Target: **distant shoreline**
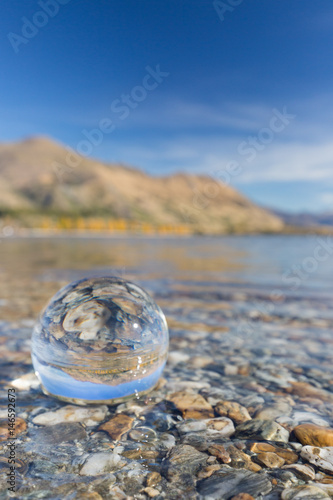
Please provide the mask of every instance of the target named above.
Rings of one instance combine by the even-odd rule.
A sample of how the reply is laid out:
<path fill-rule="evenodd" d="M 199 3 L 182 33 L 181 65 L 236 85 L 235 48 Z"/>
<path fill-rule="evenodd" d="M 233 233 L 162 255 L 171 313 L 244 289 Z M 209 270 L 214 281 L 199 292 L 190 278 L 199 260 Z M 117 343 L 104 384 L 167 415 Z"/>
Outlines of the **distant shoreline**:
<path fill-rule="evenodd" d="M 211 233 L 193 232 L 184 233 L 170 232 L 155 232 L 147 233 L 136 231 L 114 231 L 84 230 L 48 230 L 36 228 L 15 228 L 7 225 L 7 232 L 0 231 L 0 239 L 29 238 L 62 238 L 66 237 L 75 238 L 84 238 L 91 239 L 96 238 L 111 239 L 128 238 L 147 239 L 151 238 L 158 239 L 180 239 L 188 239 L 194 237 L 213 237 L 236 236 L 300 236 L 333 235 L 333 227 L 300 227 L 286 226 L 282 231 L 276 232 L 277 231 L 239 232 Z"/>

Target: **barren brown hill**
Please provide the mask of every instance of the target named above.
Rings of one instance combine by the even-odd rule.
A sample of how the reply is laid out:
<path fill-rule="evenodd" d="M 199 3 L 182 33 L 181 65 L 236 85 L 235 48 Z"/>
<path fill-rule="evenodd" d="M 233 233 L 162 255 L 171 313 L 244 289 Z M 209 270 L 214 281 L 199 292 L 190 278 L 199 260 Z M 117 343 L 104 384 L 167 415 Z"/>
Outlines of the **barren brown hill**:
<path fill-rule="evenodd" d="M 233 232 L 278 232 L 284 227 L 280 218 L 257 206 L 232 188 L 202 175 L 177 174 L 164 177 L 153 177 L 139 170 L 115 164 L 108 164 L 72 153 L 65 147 L 47 138 L 37 137 L 14 143 L 0 145 L 0 212 L 13 214 L 28 213 L 35 214 L 100 215 L 113 218 L 120 218 L 159 225 L 163 224 L 188 225 L 193 231 L 213 234 Z"/>

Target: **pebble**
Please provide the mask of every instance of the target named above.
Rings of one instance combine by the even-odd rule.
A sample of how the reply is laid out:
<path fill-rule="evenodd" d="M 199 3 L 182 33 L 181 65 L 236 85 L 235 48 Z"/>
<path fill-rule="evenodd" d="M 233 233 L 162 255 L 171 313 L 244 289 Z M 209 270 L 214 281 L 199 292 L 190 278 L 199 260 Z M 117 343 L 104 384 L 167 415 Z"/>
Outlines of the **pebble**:
<path fill-rule="evenodd" d="M 214 409 L 218 415 L 227 417 L 234 421 L 237 424 L 239 424 L 252 419 L 249 414 L 247 409 L 243 406 L 236 402 L 228 401 L 221 401 L 216 404 Z"/>
<path fill-rule="evenodd" d="M 84 428 L 81 424 L 77 423 L 59 423 L 61 424 L 37 428 L 34 434 L 33 438 L 37 440 L 42 443 L 55 445 L 61 443 L 67 442 L 71 442 L 77 440 L 81 441 L 87 438 L 87 434 Z"/>
<path fill-rule="evenodd" d="M 80 500 L 103 500 L 103 497 L 96 492 L 80 492 Z"/>
<path fill-rule="evenodd" d="M 214 412 L 212 406 L 199 394 L 194 393 L 185 391 L 179 391 L 174 393 L 168 398 L 182 413 L 185 419 L 192 418 L 198 419 L 210 417 L 214 417 Z"/>
<path fill-rule="evenodd" d="M 225 364 L 224 367 L 224 374 L 230 376 L 239 374 L 238 373 L 238 367 L 235 365 L 229 364 Z"/>
<path fill-rule="evenodd" d="M 325 427 L 329 427 L 329 422 L 321 416 L 316 413 L 311 412 L 307 411 L 294 411 L 291 416 L 281 416 L 276 419 L 277 422 L 281 424 L 288 424 L 293 428 L 300 424 L 307 423 L 311 423 L 320 426 Z"/>
<path fill-rule="evenodd" d="M 211 357 L 205 356 L 195 356 L 191 358 L 189 362 L 194 368 L 202 368 L 211 363 Z"/>
<path fill-rule="evenodd" d="M 180 351 L 170 351 L 168 355 L 168 361 L 175 365 L 179 363 L 186 362 L 188 361 L 190 357 L 187 353 Z"/>
<path fill-rule="evenodd" d="M 322 447 L 333 446 L 333 429 L 322 427 L 312 424 L 302 424 L 293 429 L 293 432 L 297 439 L 304 445 L 310 445 Z"/>
<path fill-rule="evenodd" d="M 157 485 L 162 479 L 162 477 L 158 472 L 154 471 L 149 473 L 146 478 L 146 485 L 149 487 L 153 487 Z"/>
<path fill-rule="evenodd" d="M 97 430 L 99 431 L 103 431 L 107 432 L 110 437 L 114 440 L 117 441 L 127 432 L 131 429 L 135 418 L 130 417 L 125 414 L 118 414 L 108 421 L 100 425 Z"/>
<path fill-rule="evenodd" d="M 123 456 L 130 459 L 135 459 L 142 460 L 140 459 L 146 460 L 144 459 L 152 460 L 156 459 L 160 453 L 156 450 L 147 450 L 139 448 L 135 448 L 137 449 L 127 450 L 122 453 Z"/>
<path fill-rule="evenodd" d="M 319 467 L 323 470 L 327 472 L 333 473 L 333 447 L 328 447 L 322 448 L 310 446 L 303 446 L 301 453 L 302 458 Z"/>
<path fill-rule="evenodd" d="M 216 472 L 209 478 L 201 480 L 198 485 L 199 496 L 200 500 L 215 500 L 228 499 L 234 496 L 245 492 L 251 495 L 255 498 L 269 493 L 272 489 L 272 485 L 267 475 L 261 473 L 259 474 L 244 469 L 236 470 L 221 470 Z"/>
<path fill-rule="evenodd" d="M 177 430 L 180 434 L 181 435 L 187 434 L 193 432 L 198 432 L 206 430 L 207 426 L 206 422 L 208 421 L 206 420 L 186 420 L 181 422 L 176 425 Z"/>
<path fill-rule="evenodd" d="M 332 498 L 333 496 L 333 484 L 331 483 L 326 483 L 318 482 L 317 485 L 320 488 L 324 491 Z"/>
<path fill-rule="evenodd" d="M 250 445 L 250 451 L 255 452 L 253 453 L 267 452 L 271 452 L 275 451 L 276 448 L 272 445 L 268 443 L 260 442 L 255 442 Z"/>
<path fill-rule="evenodd" d="M 203 389 L 202 394 L 212 406 L 213 406 L 217 405 L 220 401 L 231 400 L 235 397 L 235 392 L 232 390 L 225 387 L 215 387 L 210 386 L 208 390 L 204 390 Z M 209 372 L 211 373 L 209 374 L 213 373 L 215 372 Z"/>
<path fill-rule="evenodd" d="M 35 373 L 32 372 L 24 375 L 14 380 L 9 384 L 14 387 L 16 388 L 14 389 L 20 390 L 24 390 L 35 389 L 39 387 L 40 383 L 38 379 L 35 374 Z"/>
<path fill-rule="evenodd" d="M 132 500 L 133 498 L 134 497 L 130 497 L 118 486 L 112 486 L 109 491 L 110 495 L 110 499 L 115 500 Z"/>
<path fill-rule="evenodd" d="M 279 447 L 274 446 L 268 443 L 262 443 L 258 442 L 260 443 L 254 443 L 250 446 L 250 450 L 255 453 L 272 452 L 279 456 L 280 457 L 288 464 L 290 464 L 298 461 L 298 455 L 294 452 L 291 450 Z"/>
<path fill-rule="evenodd" d="M 220 469 L 220 465 L 216 464 L 211 464 L 213 465 L 208 465 L 208 466 L 200 470 L 197 475 L 198 479 L 203 479 L 209 477 L 215 472 Z"/>
<path fill-rule="evenodd" d="M 267 420 L 254 419 L 243 423 L 237 426 L 235 434 L 235 438 L 246 439 L 250 438 L 255 439 L 260 439 L 279 442 L 283 442 L 287 443 L 289 440 L 289 432 L 279 424 L 273 421 Z"/>
<path fill-rule="evenodd" d="M 129 434 L 129 437 L 134 441 L 142 443 L 151 443 L 155 441 L 157 437 L 157 435 L 154 429 L 147 427 L 141 426 L 143 427 L 137 427 L 131 430 Z"/>
<path fill-rule="evenodd" d="M 108 407 L 104 405 L 95 407 L 82 407 L 70 405 L 67 405 L 57 410 L 43 413 L 36 416 L 33 420 L 34 424 L 47 426 L 54 425 L 65 422 L 80 422 L 88 426 L 93 426 L 104 419 L 108 411 Z"/>
<path fill-rule="evenodd" d="M 176 439 L 174 435 L 173 434 L 165 433 L 164 433 L 159 435 L 159 438 L 157 442 L 157 445 L 159 449 L 165 451 L 170 449 L 175 446 L 176 442 Z"/>
<path fill-rule="evenodd" d="M 88 457 L 80 471 L 80 475 L 89 476 L 94 476 L 99 475 L 110 472 L 114 470 L 118 470 L 126 464 L 119 453 L 123 450 L 115 448 L 112 452 L 100 452 L 92 454 Z"/>
<path fill-rule="evenodd" d="M 194 432 L 199 432 L 206 431 L 207 437 L 210 436 L 229 437 L 234 434 L 235 430 L 234 424 L 231 419 L 224 417 L 221 417 L 212 419 L 192 420 L 186 420 L 177 424 L 176 426 L 178 431 L 181 435 L 188 434 Z"/>
<path fill-rule="evenodd" d="M 257 455 L 256 458 L 259 463 L 270 469 L 282 467 L 283 464 L 284 466 L 285 461 L 284 459 L 275 453 L 271 452 L 262 452 Z"/>
<path fill-rule="evenodd" d="M 229 437 L 234 434 L 235 430 L 234 424 L 231 419 L 224 417 L 217 418 L 210 420 L 205 421 L 207 428 L 207 432 L 208 436 L 213 435 L 211 436 L 217 435 L 220 437 Z"/>
<path fill-rule="evenodd" d="M 251 457 L 245 453 L 234 446 L 230 445 L 227 449 L 227 451 L 230 457 L 230 466 L 236 468 L 242 468 L 247 469 L 254 472 L 257 472 L 261 470 L 261 466 L 256 463 L 252 462 Z"/>
<path fill-rule="evenodd" d="M 204 453 L 197 451 L 194 447 L 187 445 L 177 445 L 171 449 L 166 458 L 162 464 L 162 474 L 170 481 L 178 481 L 184 473 L 194 475 L 199 471 L 199 469 L 206 465 L 208 456 Z"/>
<path fill-rule="evenodd" d="M 147 487 L 143 490 L 149 497 L 153 498 L 161 493 L 160 492 L 160 491 L 152 487 Z"/>
<path fill-rule="evenodd" d="M 241 493 L 237 495 L 232 497 L 231 500 L 255 500 L 253 496 L 248 494 L 249 493 Z"/>
<path fill-rule="evenodd" d="M 231 462 L 231 458 L 229 453 L 227 451 L 223 445 L 215 444 L 208 448 L 208 453 L 209 453 L 215 457 L 216 457 L 223 463 L 227 464 Z"/>
<path fill-rule="evenodd" d="M 289 387 L 286 391 L 301 398 L 310 398 L 317 399 L 328 402 L 333 402 L 333 394 L 320 388 L 311 385 L 311 384 L 304 382 L 293 382 L 290 389 Z"/>
<path fill-rule="evenodd" d="M 324 491 L 320 488 L 316 486 L 312 485 L 307 485 L 305 486 L 298 486 L 293 488 L 287 489 L 283 491 L 281 496 L 281 500 L 327 500 L 331 497 Z"/>
<path fill-rule="evenodd" d="M 285 401 L 280 401 L 278 400 L 275 404 L 267 406 L 261 409 L 256 412 L 253 418 L 265 420 L 274 420 L 279 417 L 284 416 L 288 416 L 291 412 L 291 408 L 290 404 Z"/>
<path fill-rule="evenodd" d="M 300 464 L 296 463 L 296 464 L 285 465 L 284 464 L 283 469 L 289 470 L 295 474 L 298 478 L 304 481 L 308 481 L 316 479 L 315 478 L 315 473 L 314 469 L 310 466 L 304 464 Z"/>

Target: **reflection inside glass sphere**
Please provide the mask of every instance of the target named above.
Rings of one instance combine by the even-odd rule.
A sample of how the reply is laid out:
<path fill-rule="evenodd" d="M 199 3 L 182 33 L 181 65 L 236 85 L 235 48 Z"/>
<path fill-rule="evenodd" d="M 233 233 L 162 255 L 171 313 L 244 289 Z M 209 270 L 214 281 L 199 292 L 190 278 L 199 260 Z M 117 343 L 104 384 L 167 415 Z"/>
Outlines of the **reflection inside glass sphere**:
<path fill-rule="evenodd" d="M 76 281 L 60 290 L 49 303 L 34 328 L 32 339 L 32 360 L 37 375 L 41 382 L 44 392 L 78 404 L 116 401 L 128 397 L 145 393 L 157 383 L 165 365 L 168 347 L 168 330 L 164 314 L 147 292 L 137 285 L 116 277 L 100 277 Z"/>

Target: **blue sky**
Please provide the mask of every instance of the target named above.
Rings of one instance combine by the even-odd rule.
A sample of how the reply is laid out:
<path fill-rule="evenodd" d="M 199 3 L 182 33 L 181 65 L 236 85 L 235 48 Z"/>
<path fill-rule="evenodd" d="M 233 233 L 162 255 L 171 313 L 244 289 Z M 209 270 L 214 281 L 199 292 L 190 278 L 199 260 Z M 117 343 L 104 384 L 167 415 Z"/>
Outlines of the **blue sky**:
<path fill-rule="evenodd" d="M 159 176 L 181 170 L 212 175 L 231 184 L 258 203 L 292 211 L 333 211 L 333 56 L 333 4 L 326 0 L 250 0 L 230 0 L 215 2 L 208 0 L 97 0 L 11 0 L 2 8 L 0 50 L 2 62 L 0 141 L 11 141 L 37 134 L 48 135 L 76 150 L 85 151 L 92 157 L 134 165 Z M 102 124 L 109 127 L 98 132 Z"/>

